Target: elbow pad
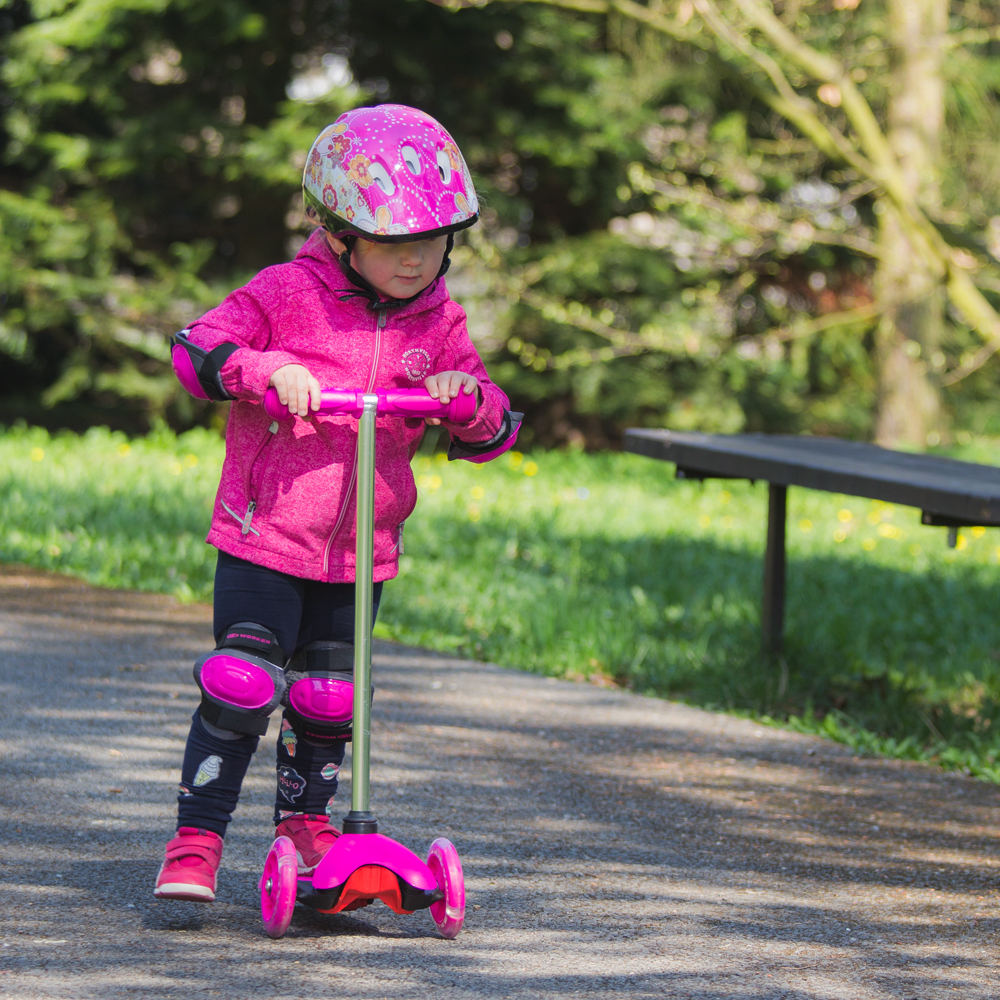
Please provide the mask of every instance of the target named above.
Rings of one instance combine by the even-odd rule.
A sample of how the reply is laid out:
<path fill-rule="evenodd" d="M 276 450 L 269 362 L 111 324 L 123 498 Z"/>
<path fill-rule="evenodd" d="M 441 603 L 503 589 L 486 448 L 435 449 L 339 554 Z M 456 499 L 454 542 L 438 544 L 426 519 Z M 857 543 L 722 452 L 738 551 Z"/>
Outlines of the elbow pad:
<path fill-rule="evenodd" d="M 218 401 L 227 401 L 235 398 L 222 386 L 221 369 L 225 362 L 241 346 L 233 343 L 223 343 L 208 352 L 189 341 L 189 330 L 182 330 L 172 338 L 171 359 L 176 376 L 186 391 L 196 398 Z"/>
<path fill-rule="evenodd" d="M 465 442 L 454 436 L 448 452 L 448 461 L 460 459 L 467 460 L 476 464 L 482 464 L 499 456 L 511 448 L 515 443 L 523 417 L 522 413 L 505 410 L 500 429 L 490 440 L 481 442 Z"/>

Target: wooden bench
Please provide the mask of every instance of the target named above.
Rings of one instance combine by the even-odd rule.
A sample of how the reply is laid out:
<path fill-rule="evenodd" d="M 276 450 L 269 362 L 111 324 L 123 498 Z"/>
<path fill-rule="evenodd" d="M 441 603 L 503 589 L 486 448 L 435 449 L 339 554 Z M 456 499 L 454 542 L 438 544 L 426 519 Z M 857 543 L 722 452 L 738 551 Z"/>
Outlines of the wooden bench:
<path fill-rule="evenodd" d="M 873 499 L 922 509 L 922 524 L 948 527 L 950 545 L 956 544 L 958 528 L 969 526 L 1000 527 L 1000 468 L 927 455 L 892 451 L 873 445 L 831 438 L 754 434 L 720 435 L 631 428 L 625 432 L 624 450 L 675 464 L 678 479 L 730 478 L 769 482 L 768 530 L 764 565 L 764 587 L 761 626 L 763 648 L 770 654 L 781 653 L 783 643 L 785 580 L 785 535 L 787 487 L 794 486 Z"/>

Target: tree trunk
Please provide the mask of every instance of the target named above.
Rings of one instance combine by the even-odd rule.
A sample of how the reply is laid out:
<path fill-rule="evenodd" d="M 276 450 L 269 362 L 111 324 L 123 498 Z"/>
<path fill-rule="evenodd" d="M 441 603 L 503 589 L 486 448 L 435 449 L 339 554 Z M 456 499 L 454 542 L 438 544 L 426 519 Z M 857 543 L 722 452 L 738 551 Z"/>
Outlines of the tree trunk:
<path fill-rule="evenodd" d="M 877 334 L 878 395 L 875 436 L 880 445 L 923 447 L 938 440 L 942 417 L 939 391 L 928 368 L 931 356 L 937 351 L 943 324 L 944 295 L 940 275 L 933 273 L 913 250 L 894 208 L 885 200 L 881 204 L 879 243 L 882 255 L 876 276 L 876 294 L 882 317 Z M 939 169 L 940 145 L 944 117 L 943 44 L 947 31 L 948 0 L 887 0 L 892 61 L 892 78 L 887 117 L 887 136 L 912 190 L 916 192 L 923 207 L 934 213 L 940 202 Z"/>

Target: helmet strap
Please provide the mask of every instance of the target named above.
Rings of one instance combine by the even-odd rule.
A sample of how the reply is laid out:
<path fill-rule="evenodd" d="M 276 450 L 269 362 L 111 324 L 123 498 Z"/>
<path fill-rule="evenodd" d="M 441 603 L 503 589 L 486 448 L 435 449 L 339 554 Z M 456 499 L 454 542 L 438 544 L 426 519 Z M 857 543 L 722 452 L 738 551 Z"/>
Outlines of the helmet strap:
<path fill-rule="evenodd" d="M 341 299 L 360 297 L 368 300 L 368 308 L 376 312 L 405 306 L 415 301 L 437 282 L 450 268 L 450 254 L 454 246 L 454 234 L 448 233 L 447 242 L 440 269 L 434 280 L 427 286 L 414 295 L 404 299 L 383 299 L 374 287 L 353 267 L 352 260 L 353 251 L 359 237 L 353 233 L 339 237 L 345 245 L 345 250 L 337 256 L 338 264 L 342 272 L 349 281 L 356 286 L 356 290 L 346 290 L 339 295 Z"/>

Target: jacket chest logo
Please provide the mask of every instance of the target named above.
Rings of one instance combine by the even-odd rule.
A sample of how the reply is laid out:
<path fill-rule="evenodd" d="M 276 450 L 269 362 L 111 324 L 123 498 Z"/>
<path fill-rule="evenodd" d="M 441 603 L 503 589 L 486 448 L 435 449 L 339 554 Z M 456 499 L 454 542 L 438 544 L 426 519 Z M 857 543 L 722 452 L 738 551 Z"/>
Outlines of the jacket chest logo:
<path fill-rule="evenodd" d="M 419 381 L 427 377 L 431 372 L 431 359 L 429 353 L 422 348 L 411 348 L 402 353 L 401 358 L 402 364 L 408 378 L 412 381 Z"/>

